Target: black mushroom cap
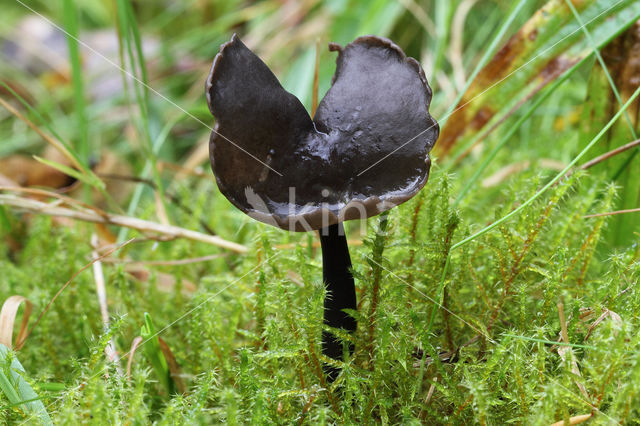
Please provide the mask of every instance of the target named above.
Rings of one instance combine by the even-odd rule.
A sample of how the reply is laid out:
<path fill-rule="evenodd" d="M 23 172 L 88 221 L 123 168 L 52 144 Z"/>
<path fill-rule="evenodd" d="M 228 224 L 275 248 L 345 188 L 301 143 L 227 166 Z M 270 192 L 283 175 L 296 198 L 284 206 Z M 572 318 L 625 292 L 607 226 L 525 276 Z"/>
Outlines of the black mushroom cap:
<path fill-rule="evenodd" d="M 412 198 L 427 182 L 430 166 L 429 153 L 439 135 L 439 127 L 428 111 L 432 94 L 422 69 L 415 59 L 407 57 L 401 49 L 388 39 L 372 36 L 362 36 L 343 48 L 330 43 L 330 50 L 338 52 L 337 67 L 330 89 L 319 105 L 313 121 L 298 99 L 283 88 L 269 68 L 234 35 L 230 41 L 224 44 L 215 58 L 206 83 L 206 94 L 209 108 L 218 121 L 210 139 L 210 158 L 219 189 L 235 206 L 255 219 L 284 229 L 303 231 L 318 229 L 343 221 L 374 216 Z"/>

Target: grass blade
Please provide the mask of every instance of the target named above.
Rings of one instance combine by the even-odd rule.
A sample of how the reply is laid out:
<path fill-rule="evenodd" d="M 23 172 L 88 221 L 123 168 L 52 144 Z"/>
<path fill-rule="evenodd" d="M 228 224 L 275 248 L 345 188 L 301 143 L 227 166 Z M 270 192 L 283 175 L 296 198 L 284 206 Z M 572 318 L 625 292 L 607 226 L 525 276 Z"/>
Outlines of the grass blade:
<path fill-rule="evenodd" d="M 462 98 L 442 132 L 435 148 L 440 155 L 446 155 L 457 145 L 466 143 L 484 129 L 492 130 L 516 109 L 527 99 L 593 51 L 577 23 L 563 0 L 551 0 L 530 19 L 502 48 L 478 75 Z M 592 35 L 600 48 L 638 19 L 640 15 L 640 4 L 631 0 L 617 0 L 613 3 L 590 0 L 582 3 L 581 10 Z"/>
<path fill-rule="evenodd" d="M 23 376 L 27 373 L 21 364 L 8 347 L 0 343 L 0 388 L 7 398 L 13 404 L 21 404 L 29 414 L 37 416 L 42 424 L 51 425 L 53 424 L 42 402 L 37 394 Z"/>
<path fill-rule="evenodd" d="M 90 151 L 88 131 L 88 121 L 86 107 L 83 71 L 81 63 L 78 41 L 78 29 L 79 25 L 78 18 L 79 13 L 73 0 L 63 0 L 64 26 L 67 33 L 67 44 L 68 44 L 74 102 L 74 109 L 78 131 L 78 142 L 77 149 L 80 157 L 86 165 L 89 159 Z"/>

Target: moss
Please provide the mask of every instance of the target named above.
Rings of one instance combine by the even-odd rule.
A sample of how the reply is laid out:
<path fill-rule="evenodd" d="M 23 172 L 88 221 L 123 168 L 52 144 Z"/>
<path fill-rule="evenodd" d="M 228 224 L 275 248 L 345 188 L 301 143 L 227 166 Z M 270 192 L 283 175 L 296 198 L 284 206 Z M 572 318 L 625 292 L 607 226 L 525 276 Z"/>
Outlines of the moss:
<path fill-rule="evenodd" d="M 157 242 L 131 232 L 138 239 L 103 262 L 111 322 L 107 329 L 103 326 L 91 267 L 73 276 L 90 262 L 93 225 L 64 222 L 41 216 L 21 214 L 0 205 L 0 301 L 18 293 L 29 298 L 35 307 L 31 325 L 66 282 L 75 277 L 42 318 L 17 356 L 53 419 L 58 423 L 177 424 L 255 423 L 260 424 L 332 424 L 391 423 L 414 424 L 547 424 L 594 412 L 593 424 L 640 423 L 640 247 L 636 241 L 620 247 L 610 246 L 610 218 L 583 216 L 615 209 L 620 190 L 599 174 L 578 173 L 562 180 L 512 219 L 460 246 L 455 245 L 517 208 L 553 178 L 543 159 L 570 161 L 576 154 L 578 124 L 570 122 L 584 102 L 589 61 L 554 92 L 552 97 L 509 133 L 523 113 L 519 109 L 460 162 L 451 157 L 435 160 L 428 185 L 413 199 L 384 216 L 370 219 L 362 236 L 354 223 L 347 225 L 349 238 L 364 241 L 350 247 L 358 295 L 358 329 L 354 335 L 341 335 L 355 344 L 354 356 L 345 363 L 324 359 L 320 349 L 324 292 L 320 255 L 314 234 L 291 234 L 259 224 L 236 210 L 216 189 L 213 179 L 187 175 L 180 178 L 162 171 L 171 222 L 190 229 L 208 230 L 249 247 L 249 254 L 240 256 L 188 240 Z M 137 11 L 143 35 L 173 33 L 161 42 L 166 61 L 186 60 L 153 76 L 152 85 L 203 120 L 209 117 L 201 94 L 200 69 L 185 71 L 194 63 L 209 61 L 228 32 L 254 30 L 269 43 L 259 46 L 279 70 L 310 46 L 308 36 L 292 37 L 311 22 L 324 23 L 331 38 L 349 40 L 359 28 L 378 28 L 383 20 L 414 53 L 425 52 L 437 70 L 426 69 L 434 90 L 432 109 L 437 118 L 456 102 L 447 90 L 453 67 L 444 38 L 431 36 L 415 24 L 413 15 L 385 2 L 357 2 L 357 8 L 315 2 L 302 25 L 292 18 L 291 37 L 275 37 L 272 26 L 282 2 L 266 0 L 239 12 L 246 2 L 199 3 L 190 10 L 147 4 Z M 171 395 L 143 350 L 129 353 L 147 312 L 177 361 L 188 392 Z M 30 89 L 44 115 L 68 139 L 76 138 L 70 87 L 48 88 L 37 86 L 30 74 L 8 70 L 7 77 Z M 140 155 L 141 135 L 135 136 L 132 123 L 103 121 L 90 106 L 90 132 L 143 175 L 147 155 Z M 472 9 L 463 31 L 464 62 L 473 65 L 508 12 L 501 6 Z M 165 147 L 154 161 L 183 162 L 191 147 L 205 140 L 209 129 L 185 118 L 171 126 Z M 18 119 L 0 119 L 0 154 L 20 152 L 39 143 Z M 486 176 L 528 160 L 528 166 L 491 185 L 474 184 L 457 200 L 486 156 L 499 144 L 501 148 L 487 168 Z M 175 107 L 153 96 L 148 101 L 150 135 L 176 117 Z M 557 303 L 563 303 L 569 341 L 579 372 L 557 352 L 561 326 Z M 114 29 L 109 11 L 80 1 L 81 16 L 91 16 L 90 27 Z M 133 210 L 135 217 L 157 219 L 157 202 L 147 187 Z M 30 418 L 0 395 L 0 422 L 29 422 Z M 436 6 L 437 32 L 451 25 L 457 3 L 429 2 Z M 94 108 L 118 118 L 126 100 L 116 96 Z M 322 374 L 323 362 L 336 362 L 343 374 L 329 385 Z M 121 358 L 118 366 L 106 362 L 105 350 L 112 337 Z M 312 81 L 312 67 L 296 67 L 291 82 Z M 165 262 L 214 255 L 219 257 L 195 263 L 168 266 Z M 328 84 L 333 68 L 321 64 L 320 84 Z M 535 13 L 535 2 L 528 2 L 516 23 Z M 563 34 L 564 28 L 546 28 L 549 34 Z M 43 2 L 33 1 L 37 10 L 50 8 Z M 161 263 L 136 265 L 124 261 Z M 591 8 L 607 3 L 590 1 Z M 19 14 L 18 3 L 9 8 Z"/>
<path fill-rule="evenodd" d="M 308 422 L 323 421 L 454 422 L 505 420 L 529 423 L 590 411 L 575 382 L 580 382 L 606 418 L 629 421 L 637 418 L 639 402 L 637 316 L 639 298 L 634 284 L 640 273 L 635 246 L 606 258 L 596 248 L 607 219 L 586 220 L 575 216 L 610 209 L 614 189 L 579 176 L 565 181 L 511 222 L 474 240 L 463 250 L 452 254 L 445 292 L 438 295 L 438 284 L 451 239 L 463 237 L 482 218 L 501 216 L 544 181 L 544 175 L 523 176 L 513 182 L 493 211 L 462 210 L 454 213 L 448 207 L 448 175 L 436 172 L 421 196 L 381 218 L 371 219 L 364 246 L 351 247 L 360 302 L 358 332 L 352 337 L 357 349 L 337 383 L 326 388 L 320 373 L 319 337 L 323 291 L 318 251 L 309 257 L 306 249 L 275 249 L 273 245 L 292 239 L 286 233 L 255 226 L 252 255 L 236 260 L 233 272 L 223 263 L 209 270 L 197 264 L 180 266 L 180 271 L 157 267 L 198 283 L 196 295 L 178 297 L 179 286 L 168 292 L 159 291 L 156 281 L 138 282 L 120 266 L 106 268 L 110 312 L 120 317 L 107 334 L 103 333 L 90 270 L 79 275 L 54 303 L 18 355 L 36 383 L 62 382 L 66 389 L 60 394 L 42 393 L 48 408 L 59 422 L 78 420 L 186 422 L 204 423 L 245 419 L 259 423 L 284 422 L 303 418 Z M 87 261 L 89 250 L 81 229 L 56 226 L 49 219 L 35 218 L 17 262 L 3 249 L 2 298 L 17 292 L 28 294 L 40 310 L 67 279 Z M 161 334 L 176 356 L 190 392 L 168 398 L 141 350 L 135 354 L 130 380 L 105 363 L 104 349 L 112 334 L 123 356 L 139 332 L 143 312 L 149 312 Z M 557 340 L 560 328 L 556 303 L 565 303 L 571 343 L 582 344 L 593 321 L 607 309 L 619 314 L 620 322 L 607 318 L 589 332 L 588 349 L 574 348 L 581 374 L 576 376 L 551 345 L 524 339 Z M 130 256 L 184 256 L 190 249 L 181 244 L 163 243 L 152 253 L 146 243 L 129 248 Z M 589 318 L 581 318 L 584 307 L 594 310 Z M 294 235 L 294 240 L 306 241 L 305 235 Z"/>

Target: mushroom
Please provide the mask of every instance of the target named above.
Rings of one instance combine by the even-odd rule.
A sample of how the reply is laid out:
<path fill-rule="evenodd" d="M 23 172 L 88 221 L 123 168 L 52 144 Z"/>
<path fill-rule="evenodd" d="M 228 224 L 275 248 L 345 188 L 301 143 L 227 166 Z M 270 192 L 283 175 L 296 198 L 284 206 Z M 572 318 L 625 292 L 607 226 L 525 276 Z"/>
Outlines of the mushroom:
<path fill-rule="evenodd" d="M 206 96 L 210 110 L 217 120 L 210 139 L 210 160 L 219 189 L 233 205 L 256 220 L 290 231 L 320 231 L 323 265 L 323 280 L 326 287 L 324 322 L 327 326 L 354 332 L 357 321 L 343 310 L 356 308 L 356 296 L 350 258 L 342 222 L 374 216 L 412 198 L 427 182 L 430 166 L 429 153 L 439 135 L 439 127 L 428 111 L 432 94 L 422 69 L 415 59 L 407 57 L 401 49 L 390 40 L 374 36 L 361 36 L 344 47 L 331 43 L 328 49 L 338 52 L 336 71 L 330 88 L 312 120 L 300 101 L 285 90 L 267 66 L 234 35 L 230 41 L 221 46 L 206 82 Z M 342 343 L 331 333 L 323 332 L 322 353 L 334 359 L 343 358 Z M 327 373 L 332 381 L 336 376 L 337 370 L 328 368 Z"/>

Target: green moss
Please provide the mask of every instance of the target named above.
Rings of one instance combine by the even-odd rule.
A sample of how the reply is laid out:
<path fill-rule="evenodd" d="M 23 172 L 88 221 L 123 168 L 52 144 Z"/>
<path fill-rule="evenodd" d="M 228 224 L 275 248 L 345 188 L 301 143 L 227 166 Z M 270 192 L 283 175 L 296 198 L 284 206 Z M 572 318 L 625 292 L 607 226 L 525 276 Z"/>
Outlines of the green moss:
<path fill-rule="evenodd" d="M 308 421 L 465 422 L 501 419 L 526 423 L 544 421 L 590 412 L 575 380 L 584 385 L 590 397 L 597 398 L 603 419 L 630 420 L 637 417 L 639 402 L 637 316 L 639 300 L 635 285 L 640 274 L 635 246 L 606 258 L 595 250 L 606 218 L 580 219 L 583 213 L 609 210 L 615 191 L 580 175 L 563 182 L 512 221 L 472 242 L 464 250 L 453 253 L 441 305 L 437 304 L 438 282 L 451 238 L 460 239 L 483 217 L 500 217 L 545 180 L 543 174 L 517 177 L 492 211 L 463 210 L 455 214 L 448 207 L 448 176 L 436 172 L 422 195 L 379 219 L 371 219 L 365 245 L 351 248 L 360 301 L 359 328 L 353 339 L 357 349 L 336 384 L 324 389 L 319 373 L 322 290 L 319 252 L 309 257 L 306 249 L 274 249 L 275 244 L 291 239 L 286 233 L 256 226 L 252 254 L 236 261 L 235 271 L 223 265 L 208 271 L 197 264 L 181 266 L 178 275 L 198 283 L 196 295 L 178 297 L 179 286 L 167 293 L 157 289 L 157 281 L 138 282 L 121 267 L 106 268 L 110 312 L 120 317 L 107 334 L 103 334 L 91 271 L 82 272 L 54 303 L 18 355 L 35 382 L 61 381 L 65 386 L 63 393 L 41 395 L 54 418 L 61 422 L 77 420 L 188 422 L 248 421 L 260 423 L 285 422 L 303 417 Z M 40 310 L 71 275 L 87 261 L 89 249 L 80 229 L 56 226 L 47 218 L 36 218 L 17 261 L 3 255 L 2 298 L 15 293 L 28 294 Z M 112 333 L 123 356 L 137 335 L 145 310 L 151 314 L 161 334 L 176 356 L 189 392 L 169 399 L 142 350 L 135 353 L 130 380 L 105 364 L 104 349 Z M 588 344 L 589 349 L 573 348 L 581 373 L 577 378 L 551 345 L 533 342 L 527 338 L 555 341 L 560 330 L 556 303 L 566 305 L 570 343 Z M 129 255 L 159 257 L 189 253 L 183 242 L 162 243 L 153 253 L 145 243 L 129 248 Z M 590 326 L 606 309 L 616 312 L 622 320 L 605 319 L 586 336 Z M 582 307 L 594 310 L 590 318 L 580 319 Z M 290 271 L 299 273 L 303 281 L 291 279 Z"/>
<path fill-rule="evenodd" d="M 207 230 L 250 247 L 247 256 L 186 240 L 154 242 L 130 231 L 138 239 L 103 262 L 111 324 L 106 330 L 102 322 L 91 267 L 73 276 L 90 262 L 92 225 L 57 221 L 43 216 L 21 214 L 0 205 L 0 301 L 17 294 L 30 298 L 35 307 L 30 325 L 71 277 L 71 283 L 56 299 L 16 355 L 55 423 L 176 424 L 250 423 L 255 424 L 351 424 L 374 423 L 431 424 L 546 424 L 593 412 L 593 424 L 640 423 L 640 291 L 640 249 L 636 233 L 614 239 L 628 243 L 612 247 L 610 234 L 618 232 L 608 217 L 583 217 L 616 209 L 621 191 L 605 173 L 577 172 L 552 187 L 514 217 L 465 244 L 455 245 L 518 208 L 554 178 L 542 160 L 552 158 L 568 163 L 584 143 L 575 124 L 556 125 L 576 112 L 586 97 L 590 61 L 577 71 L 522 121 L 519 110 L 462 161 L 435 160 L 428 185 L 410 201 L 383 216 L 369 219 L 363 236 L 354 224 L 346 225 L 350 239 L 363 239 L 363 244 L 350 247 L 358 295 L 358 329 L 354 335 L 335 332 L 356 345 L 354 356 L 344 362 L 323 358 L 320 348 L 324 291 L 320 254 L 314 234 L 292 234 L 257 223 L 238 211 L 216 190 L 213 179 L 160 173 L 171 221 L 185 228 Z M 148 5 L 136 11 L 142 35 L 165 34 L 171 21 L 170 43 L 162 38 L 167 60 L 180 61 L 189 52 L 203 63 L 210 60 L 232 29 L 257 29 L 269 39 L 281 2 L 264 1 L 241 11 L 242 1 L 194 11 Z M 153 163 L 183 161 L 191 147 L 206 139 L 208 129 L 179 118 L 173 106 L 146 94 L 142 107 L 150 109 L 140 140 L 124 132 L 124 124 L 102 123 L 90 104 L 86 110 L 92 131 L 141 175 L 148 155 L 157 155 Z M 451 76 L 453 67 L 443 39 L 436 40 L 417 24 L 414 16 L 395 5 L 389 16 L 382 1 L 374 9 L 356 0 L 352 8 L 314 3 L 306 19 L 328 20 L 327 35 L 345 37 L 363 9 L 370 15 L 363 29 L 385 20 L 385 28 L 416 55 L 437 50 L 436 74 L 427 69 L 435 93 L 432 108 L 437 118 L 452 105 L 442 75 Z M 130 350 L 144 322 L 147 311 L 176 360 L 188 392 L 177 395 L 160 368 L 153 368 L 149 354 L 139 347 L 130 361 Z M 36 84 L 33 98 L 46 98 L 38 108 L 68 139 L 76 138 L 70 92 L 46 91 Z M 149 81 L 200 119 L 209 119 L 201 96 L 195 102 L 189 85 L 202 76 L 165 70 L 168 82 Z M 2 155 L 39 143 L 15 119 L 2 119 L 0 129 Z M 492 39 L 488 28 L 465 28 L 464 60 L 472 65 Z M 558 302 L 565 306 L 569 343 L 580 373 L 557 352 L 560 329 Z M 157 202 L 147 187 L 131 210 L 136 217 L 157 221 Z M 140 144 L 154 143 L 159 123 L 175 121 L 161 153 L 140 155 Z M 92 26 L 114 29 L 107 12 L 80 1 L 80 18 L 90 16 Z M 475 26 L 500 24 L 507 11 L 495 4 L 487 17 L 474 8 L 468 20 Z M 483 186 L 478 180 L 523 160 L 530 165 L 495 184 Z M 33 421 L 0 395 L 0 422 Z M 279 71 L 304 54 L 295 48 L 278 50 L 268 61 Z M 197 263 L 132 265 L 126 261 L 171 261 L 220 254 L 217 258 Z M 335 383 L 327 384 L 321 370 L 324 362 L 334 362 L 343 372 Z M 450 28 L 458 2 L 439 9 L 438 21 Z M 112 337 L 121 359 L 118 366 L 106 361 L 105 350 Z M 334 58 L 322 57 L 321 85 L 329 82 Z M 474 174 L 496 147 L 495 157 L 479 177 Z M 611 117 L 606 115 L 589 133 L 597 134 Z M 289 80 L 293 86 L 310 77 L 291 74 Z M 14 71 L 7 75 L 27 87 L 24 77 Z M 109 99 L 119 109 L 128 99 Z M 296 41 L 296 46 L 310 49 L 309 40 Z M 426 2 L 429 14 L 437 2 Z M 129 19 L 130 32 L 139 27 Z M 535 5 L 525 6 L 530 17 Z"/>

